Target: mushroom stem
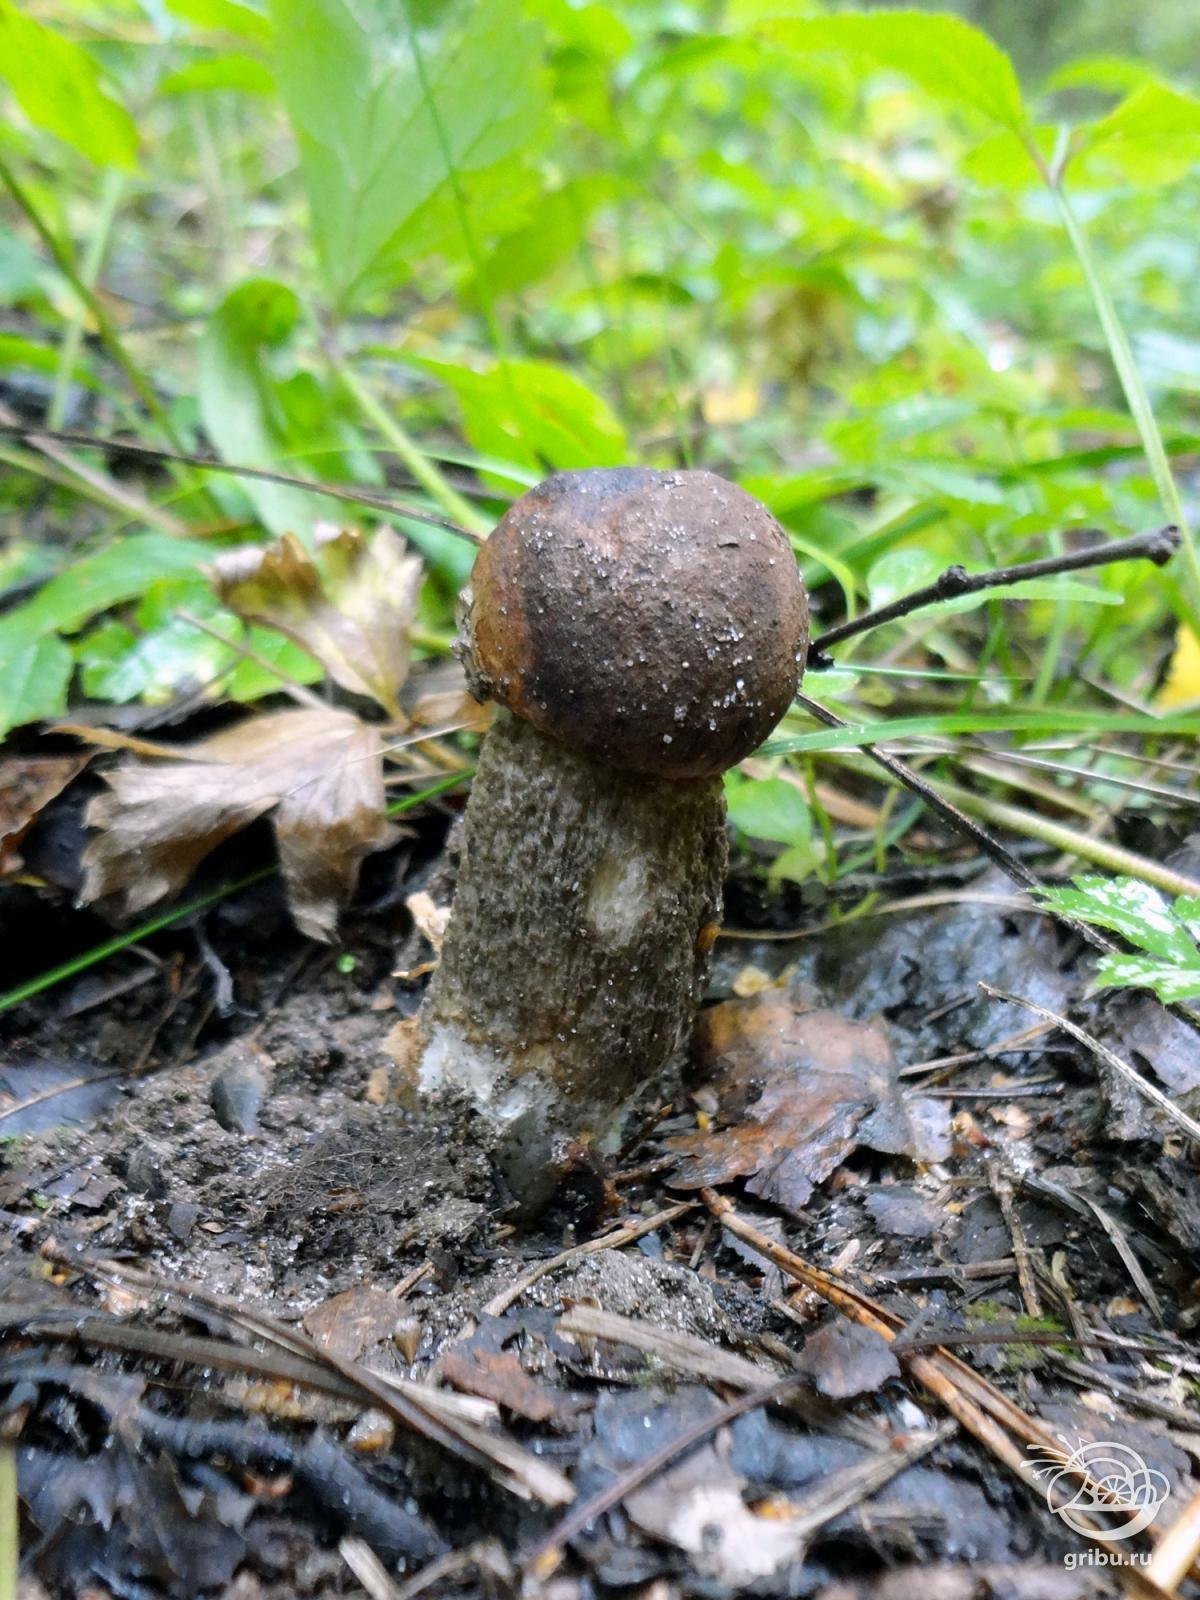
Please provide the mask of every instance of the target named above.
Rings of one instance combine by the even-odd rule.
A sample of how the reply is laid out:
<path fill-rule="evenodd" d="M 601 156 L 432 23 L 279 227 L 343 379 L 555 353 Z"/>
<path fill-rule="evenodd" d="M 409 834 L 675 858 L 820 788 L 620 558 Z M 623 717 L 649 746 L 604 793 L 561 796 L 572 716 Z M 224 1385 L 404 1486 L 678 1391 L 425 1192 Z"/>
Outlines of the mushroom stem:
<path fill-rule="evenodd" d="M 719 920 L 727 847 L 721 778 L 664 779 L 615 770 L 571 749 L 500 709 L 482 750 L 465 819 L 465 841 L 452 919 L 423 1013 L 419 1085 L 427 1092 L 461 1091 L 487 1118 L 498 1167 L 518 1200 L 529 1209 L 544 1201 L 557 1183 L 556 1147 L 585 1134 L 603 1151 L 617 1142 L 629 1104 L 690 1033 Z"/>

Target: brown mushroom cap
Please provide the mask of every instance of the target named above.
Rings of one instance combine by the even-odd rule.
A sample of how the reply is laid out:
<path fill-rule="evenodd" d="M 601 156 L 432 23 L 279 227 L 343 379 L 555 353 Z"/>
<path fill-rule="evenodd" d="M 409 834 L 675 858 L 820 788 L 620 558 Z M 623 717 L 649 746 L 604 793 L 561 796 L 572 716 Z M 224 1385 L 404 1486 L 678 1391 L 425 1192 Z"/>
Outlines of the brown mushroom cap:
<path fill-rule="evenodd" d="M 805 589 L 787 538 L 768 510 L 740 488 L 709 472 L 618 468 L 558 473 L 512 505 L 479 553 L 464 601 L 464 657 L 476 696 L 494 699 L 553 738 L 618 769 L 692 779 L 724 771 L 755 749 L 783 715 L 796 692 L 807 647 L 808 609 Z"/>

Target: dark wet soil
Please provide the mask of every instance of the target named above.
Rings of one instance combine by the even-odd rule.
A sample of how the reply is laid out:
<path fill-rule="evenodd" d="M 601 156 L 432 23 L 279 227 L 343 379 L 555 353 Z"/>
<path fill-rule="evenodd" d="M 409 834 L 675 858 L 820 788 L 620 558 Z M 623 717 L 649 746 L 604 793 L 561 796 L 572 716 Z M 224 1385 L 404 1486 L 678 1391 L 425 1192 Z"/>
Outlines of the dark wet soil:
<path fill-rule="evenodd" d="M 547 1587 L 557 1596 L 780 1594 L 1066 1597 L 1115 1590 L 1115 1571 L 1082 1560 L 1089 1545 L 961 1428 L 877 1489 L 854 1494 L 791 1549 L 762 1552 L 835 1476 L 946 1421 L 945 1411 L 903 1376 L 834 1382 L 807 1342 L 839 1317 L 695 1206 L 620 1248 L 570 1257 L 497 1312 L 486 1309 L 538 1261 L 696 1195 L 673 1190 L 664 1141 L 720 1111 L 691 1080 L 664 1082 L 661 1113 L 606 1188 L 580 1183 L 537 1226 L 516 1229 L 470 1121 L 395 1104 L 388 1032 L 419 1005 L 422 979 L 402 978 L 432 958 L 404 903 L 418 889 L 444 905 L 453 887 L 441 814 L 373 864 L 337 951 L 292 934 L 274 886 L 264 884 L 53 989 L 0 1018 L 0 1289 L 5 1339 L 0 1429 L 18 1452 L 27 1595 L 258 1596 L 393 1594 L 427 1564 L 427 1594 L 515 1593 L 524 1560 L 565 1513 L 353 1399 L 181 1358 L 169 1340 L 202 1337 L 271 1350 L 208 1303 L 186 1301 L 188 1283 L 262 1313 L 388 1375 L 451 1378 L 493 1433 L 564 1476 L 584 1498 L 737 1392 L 686 1358 L 559 1331 L 563 1312 L 585 1305 L 761 1363 L 768 1382 L 806 1358 L 813 1372 L 791 1400 L 745 1413 L 572 1539 Z M 951 1153 L 935 1164 L 858 1149 L 793 1213 L 727 1187 L 739 1214 L 811 1263 L 835 1267 L 906 1321 L 963 1339 L 954 1350 L 1063 1438 L 1120 1440 L 1170 1485 L 1163 1520 L 1185 1505 L 1199 1454 L 1200 1183 L 1185 1138 L 1074 1040 L 1052 1030 L 1014 1051 L 913 1075 L 949 1103 Z M 887 885 L 887 899 L 932 889 L 959 898 L 794 941 L 753 935 L 824 922 L 831 909 L 765 901 L 749 872 L 731 886 L 727 923 L 752 935 L 720 941 L 711 997 L 752 994 L 768 985 L 882 1028 L 899 1062 L 912 1066 L 994 1046 L 1036 1023 L 1030 1013 L 979 996 L 980 979 L 1077 1019 L 1186 1109 L 1200 1099 L 1200 1047 L 1188 1024 L 1144 999 L 1085 1000 L 1085 958 L 1048 920 L 995 905 L 1008 886 L 964 861 L 960 870 Z M 0 904 L 13 981 L 95 936 L 52 891 L 14 890 Z M 147 1351 L 90 1340 L 88 1316 L 156 1331 L 168 1341 Z M 100 1260 L 146 1268 L 181 1291 L 174 1298 L 104 1276 Z"/>

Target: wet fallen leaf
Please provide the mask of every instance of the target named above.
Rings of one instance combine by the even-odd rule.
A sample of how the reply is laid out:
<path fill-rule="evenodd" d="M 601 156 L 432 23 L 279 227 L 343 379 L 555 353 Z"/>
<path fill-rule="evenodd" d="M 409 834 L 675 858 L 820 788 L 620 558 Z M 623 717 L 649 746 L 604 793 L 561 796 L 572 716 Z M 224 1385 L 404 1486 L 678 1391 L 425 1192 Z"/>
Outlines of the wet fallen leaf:
<path fill-rule="evenodd" d="M 380 733 L 345 711 L 316 708 L 290 710 L 252 718 L 209 738 L 172 749 L 173 761 L 136 759 L 104 775 L 110 789 L 90 802 L 85 819 L 98 832 L 84 852 L 84 902 L 112 898 L 126 916 L 182 889 L 201 861 L 221 842 L 271 810 L 289 906 L 298 927 L 312 938 L 329 941 L 335 930 L 338 907 L 352 894 L 362 857 L 386 844 L 393 837 L 385 816 Z"/>
<path fill-rule="evenodd" d="M 315 553 L 308 552 L 294 535 L 287 534 L 270 546 L 231 552 L 219 558 L 214 567 L 214 584 L 223 602 L 246 620 L 272 627 L 309 651 L 342 688 L 372 698 L 394 717 L 400 717 L 398 694 L 408 674 L 410 629 L 422 575 L 420 558 L 408 555 L 403 540 L 390 529 L 380 528 L 369 541 L 355 529 L 329 530 L 318 534 Z"/>
<path fill-rule="evenodd" d="M 821 1392 L 831 1398 L 840 1399 L 877 1391 L 884 1383 L 900 1374 L 899 1366 L 886 1340 L 872 1329 L 838 1319 L 826 1324 L 806 1339 L 798 1361 L 798 1368 L 810 1374 Z"/>
<path fill-rule="evenodd" d="M 411 722 L 417 727 L 436 728 L 461 725 L 480 735 L 488 729 L 493 713 L 492 705 L 476 701 L 469 693 L 464 668 L 455 660 L 446 660 L 433 665 L 424 664 L 419 679 L 411 681 L 406 702 Z"/>
<path fill-rule="evenodd" d="M 825 1010 L 809 1010 L 782 991 L 768 991 L 747 999 L 725 1002 L 702 1013 L 696 1032 L 700 1068 L 719 1094 L 720 1112 L 716 1128 L 671 1139 L 668 1144 L 684 1158 L 672 1181 L 684 1187 L 718 1184 L 743 1176 L 750 1192 L 793 1208 L 803 1207 L 813 1192 L 859 1146 L 924 1162 L 942 1159 L 949 1149 L 949 1117 L 944 1102 L 904 1095 L 891 1046 L 878 1028 Z"/>
<path fill-rule="evenodd" d="M 694 1570 L 708 1580 L 702 1592 L 737 1593 L 761 1582 L 766 1595 L 793 1591 L 769 1582 L 775 1574 L 801 1560 L 806 1542 L 797 1522 L 777 1515 L 759 1516 L 744 1503 L 747 1476 L 730 1462 L 727 1444 L 707 1440 L 624 1499 L 628 1518 L 642 1531 L 686 1553 Z M 720 1402 L 707 1390 L 688 1386 L 667 1397 L 628 1391 L 603 1395 L 596 1409 L 594 1437 L 583 1453 L 577 1479 L 589 1491 L 641 1461 L 667 1439 L 677 1436 L 718 1409 Z"/>
<path fill-rule="evenodd" d="M 18 847 L 44 807 L 60 793 L 88 763 L 90 755 L 61 757 L 12 756 L 0 761 L 0 878 L 10 876 L 20 870 L 22 863 Z"/>
<path fill-rule="evenodd" d="M 121 1073 L 98 1063 L 60 1059 L 33 1059 L 9 1063 L 0 1072 L 0 1137 L 39 1133 L 60 1125 L 89 1123 L 111 1107 L 121 1097 Z"/>
<path fill-rule="evenodd" d="M 358 1285 L 323 1302 L 308 1312 L 303 1319 L 305 1329 L 313 1339 L 336 1356 L 346 1360 L 357 1360 L 365 1350 L 391 1337 L 401 1315 L 401 1304 L 388 1292 L 366 1285 Z"/>
<path fill-rule="evenodd" d="M 440 1360 L 439 1371 L 444 1379 L 462 1392 L 493 1400 L 514 1414 L 533 1422 L 544 1422 L 574 1409 L 568 1404 L 565 1408 L 563 1395 L 538 1382 L 527 1374 L 514 1353 L 466 1346 L 448 1351 Z"/>
<path fill-rule="evenodd" d="M 630 1517 L 643 1531 L 670 1543 L 690 1556 L 698 1574 L 732 1592 L 765 1580 L 802 1560 L 807 1542 L 798 1520 L 781 1515 L 760 1516 L 743 1503 L 744 1480 L 722 1459 L 711 1444 L 702 1447 L 643 1490 L 629 1496 L 625 1505 Z"/>

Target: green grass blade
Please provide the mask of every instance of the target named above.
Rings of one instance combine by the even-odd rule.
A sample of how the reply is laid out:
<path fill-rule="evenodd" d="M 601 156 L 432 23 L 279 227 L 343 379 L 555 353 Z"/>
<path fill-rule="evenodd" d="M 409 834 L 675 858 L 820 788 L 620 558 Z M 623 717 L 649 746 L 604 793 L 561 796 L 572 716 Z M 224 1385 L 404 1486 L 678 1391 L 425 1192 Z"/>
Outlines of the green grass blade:
<path fill-rule="evenodd" d="M 1064 226 L 1087 283 L 1113 363 L 1135 423 L 1154 483 L 1168 518 L 1179 528 L 1182 538 L 1181 554 L 1191 626 L 1200 632 L 1200 558 L 1145 385 L 1136 364 L 1131 345 L 1107 286 L 1099 271 L 1089 243 L 1060 181 L 1050 183 L 1050 188 Z"/>
<path fill-rule="evenodd" d="M 762 746 L 759 753 L 766 756 L 852 748 L 924 736 L 940 737 L 962 734 L 1006 733 L 1063 734 L 1078 733 L 1084 740 L 1099 732 L 1154 737 L 1173 735 L 1200 736 L 1200 715 L 1174 714 L 1160 716 L 1096 712 L 1056 707 L 1042 711 L 1025 711 L 945 713 L 861 723 L 774 738 Z"/>

